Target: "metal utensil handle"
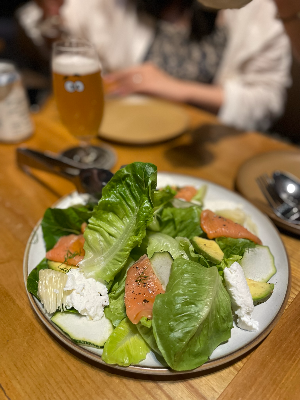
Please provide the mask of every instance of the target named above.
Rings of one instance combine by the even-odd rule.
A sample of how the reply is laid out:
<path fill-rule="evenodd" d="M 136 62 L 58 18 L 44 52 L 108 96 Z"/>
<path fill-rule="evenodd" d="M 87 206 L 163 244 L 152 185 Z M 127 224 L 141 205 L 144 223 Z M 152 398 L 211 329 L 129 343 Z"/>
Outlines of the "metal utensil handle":
<path fill-rule="evenodd" d="M 24 148 L 17 148 L 17 162 L 20 168 L 26 171 L 29 167 L 34 168 L 58 175 L 59 176 L 67 179 L 72 182 L 75 186 L 78 192 L 84 192 L 79 175 L 80 173 L 80 169 L 73 167 L 71 163 L 67 163 L 49 155 L 37 151 Z"/>
<path fill-rule="evenodd" d="M 40 169 L 48 172 L 57 174 L 62 176 L 66 178 L 71 178 L 79 174 L 80 171 L 77 165 L 71 161 L 67 161 L 59 159 L 54 156 L 49 155 L 38 151 L 25 148 L 17 148 L 17 162 L 20 167 L 24 169 L 24 166 Z"/>

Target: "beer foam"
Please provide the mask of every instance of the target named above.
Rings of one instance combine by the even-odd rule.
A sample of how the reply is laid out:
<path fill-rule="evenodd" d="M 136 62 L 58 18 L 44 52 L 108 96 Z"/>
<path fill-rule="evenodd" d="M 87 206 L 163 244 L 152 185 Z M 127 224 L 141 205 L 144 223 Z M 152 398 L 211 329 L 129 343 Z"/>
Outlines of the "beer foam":
<path fill-rule="evenodd" d="M 100 70 L 100 65 L 98 61 L 81 55 L 67 54 L 62 54 L 55 57 L 52 62 L 52 71 L 64 75 L 77 75 L 75 74 L 82 75 L 91 74 L 96 72 Z"/>

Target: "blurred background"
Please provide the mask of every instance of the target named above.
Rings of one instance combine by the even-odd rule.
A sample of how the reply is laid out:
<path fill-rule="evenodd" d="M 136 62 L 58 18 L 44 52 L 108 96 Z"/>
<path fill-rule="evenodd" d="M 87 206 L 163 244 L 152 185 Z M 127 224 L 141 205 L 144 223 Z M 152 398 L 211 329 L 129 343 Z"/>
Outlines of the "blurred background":
<path fill-rule="evenodd" d="M 26 15 L 26 7 L 29 0 L 4 0 L 1 5 L 0 16 L 0 59 L 12 60 L 15 63 L 21 74 L 25 88 L 27 92 L 30 103 L 30 108 L 32 112 L 37 112 L 44 103 L 51 92 L 51 77 L 49 67 L 49 48 L 42 43 L 39 44 L 39 38 L 34 36 L 34 30 L 29 32 L 27 28 L 31 23 L 30 18 L 30 14 Z M 294 61 L 291 68 L 292 82 L 287 94 L 287 100 L 284 114 L 280 117 L 266 133 L 294 143 L 300 145 L 300 121 L 299 110 L 300 88 L 300 67 L 299 62 Z"/>
<path fill-rule="evenodd" d="M 33 42 L 33 38 L 30 38 L 20 22 L 19 14 L 29 0 L 2 0 L 0 10 L 0 59 L 5 60 L 10 60 L 15 63 L 21 74 L 23 82 L 27 92 L 30 103 L 30 108 L 32 112 L 37 112 L 45 101 L 50 93 L 51 89 L 51 82 L 48 56 L 37 50 L 39 48 Z"/>

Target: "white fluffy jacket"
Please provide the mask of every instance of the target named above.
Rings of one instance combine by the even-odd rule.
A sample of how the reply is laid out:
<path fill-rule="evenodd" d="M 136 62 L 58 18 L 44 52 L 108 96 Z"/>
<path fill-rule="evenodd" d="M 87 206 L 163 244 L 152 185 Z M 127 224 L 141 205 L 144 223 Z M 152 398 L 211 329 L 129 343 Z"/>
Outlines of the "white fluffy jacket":
<path fill-rule="evenodd" d="M 253 0 L 248 5 L 238 10 L 224 10 L 222 19 L 227 27 L 228 31 L 228 40 L 223 59 L 214 82 L 224 87 L 225 101 L 219 112 L 219 117 L 223 123 L 245 130 L 266 130 L 275 118 L 281 115 L 284 109 L 286 87 L 290 84 L 290 73 L 291 53 L 288 39 L 284 32 L 283 24 L 275 18 L 276 10 L 272 0 Z M 104 71 L 111 71 L 124 68 L 142 62 L 154 35 L 153 22 L 149 19 L 143 21 L 139 20 L 133 7 L 125 0 L 66 0 L 62 14 L 71 32 L 78 36 L 85 37 L 94 43 L 103 62 Z"/>
<path fill-rule="evenodd" d="M 291 50 L 288 38 L 285 34 L 282 22 L 276 19 L 276 9 L 272 0 L 254 0 L 243 8 L 238 10 L 224 10 L 224 21 L 228 28 L 229 39 L 220 68 L 214 82 L 224 87 L 225 101 L 219 112 L 219 116 L 222 122 L 242 129 L 255 130 L 266 130 L 275 118 L 280 116 L 284 109 L 286 89 L 290 83 Z"/>

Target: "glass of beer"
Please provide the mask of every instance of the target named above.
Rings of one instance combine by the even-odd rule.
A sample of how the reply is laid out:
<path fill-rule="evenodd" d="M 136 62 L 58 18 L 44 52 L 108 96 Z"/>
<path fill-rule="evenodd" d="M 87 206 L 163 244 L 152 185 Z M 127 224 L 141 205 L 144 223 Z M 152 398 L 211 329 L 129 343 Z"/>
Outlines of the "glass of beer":
<path fill-rule="evenodd" d="M 104 101 L 103 84 L 101 74 L 101 64 L 95 49 L 89 42 L 77 39 L 69 39 L 53 43 L 52 62 L 53 88 L 56 102 L 59 114 L 62 121 L 70 133 L 79 140 L 79 146 L 65 151 L 61 154 L 83 164 L 96 165 L 102 168 L 111 168 L 115 162 L 115 156 L 112 150 L 106 146 L 91 146 L 90 142 L 92 138 L 97 137 L 101 122 L 103 117 L 104 105 Z"/>

